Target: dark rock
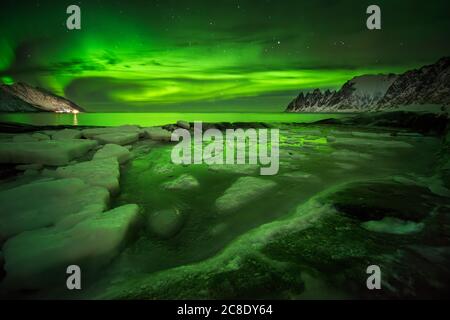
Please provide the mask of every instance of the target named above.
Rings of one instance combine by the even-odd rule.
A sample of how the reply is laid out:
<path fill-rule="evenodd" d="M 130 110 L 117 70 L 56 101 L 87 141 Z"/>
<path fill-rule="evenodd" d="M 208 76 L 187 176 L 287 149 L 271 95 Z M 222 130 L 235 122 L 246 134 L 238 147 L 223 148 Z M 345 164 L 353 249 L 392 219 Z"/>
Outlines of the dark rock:
<path fill-rule="evenodd" d="M 327 124 L 372 127 L 382 127 L 400 129 L 423 133 L 422 134 L 442 135 L 445 133 L 450 122 L 448 115 L 444 114 L 425 113 L 421 113 L 402 111 L 391 111 L 393 112 L 370 113 L 366 113 L 345 117 L 341 119 L 325 119 L 317 122 L 314 124 Z"/>
<path fill-rule="evenodd" d="M 417 70 L 408 71 L 398 77 L 398 78 L 390 87 L 383 98 L 377 103 L 381 106 L 420 104 L 450 104 L 450 57 L 446 57 L 441 59 L 434 64 L 423 67 Z"/>
<path fill-rule="evenodd" d="M 381 181 L 372 181 L 368 182 L 359 182 L 351 184 L 333 194 L 325 200 L 332 204 L 338 211 L 361 221 L 380 220 L 386 217 L 391 217 L 418 222 L 431 214 L 437 203 L 442 202 L 441 198 L 433 194 L 426 188 L 415 185 L 404 185 L 396 183 Z"/>
<path fill-rule="evenodd" d="M 408 71 L 400 75 L 389 74 L 387 75 L 365 75 L 356 77 L 346 82 L 341 89 L 335 92 L 326 91 L 322 93 L 318 88 L 305 94 L 303 92 L 288 105 L 286 111 L 291 112 L 333 112 L 346 110 L 359 111 L 376 111 L 392 109 L 402 105 L 418 105 L 435 104 L 450 105 L 450 57 L 445 57 L 431 65 L 425 66 L 417 70 Z"/>

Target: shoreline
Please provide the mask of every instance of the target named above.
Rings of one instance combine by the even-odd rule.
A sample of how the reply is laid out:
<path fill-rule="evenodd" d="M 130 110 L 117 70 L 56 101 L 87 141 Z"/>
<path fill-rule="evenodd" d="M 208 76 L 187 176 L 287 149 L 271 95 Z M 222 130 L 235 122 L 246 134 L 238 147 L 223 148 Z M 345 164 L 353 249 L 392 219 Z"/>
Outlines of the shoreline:
<path fill-rule="evenodd" d="M 268 296 L 282 298 L 286 292 L 299 298 L 315 293 L 308 290 L 317 280 L 324 285 L 334 278 L 324 273 L 327 268 L 335 268 L 340 277 L 354 286 L 359 281 L 353 277 L 368 259 L 382 259 L 376 255 L 379 249 L 388 257 L 398 246 L 398 236 L 403 237 L 405 243 L 425 250 L 447 234 L 436 233 L 435 211 L 441 222 L 445 213 L 438 211 L 450 204 L 450 176 L 448 168 L 448 117 L 399 113 L 383 120 L 376 116 L 361 115 L 343 120 L 328 119 L 315 123 L 208 123 L 204 128 L 256 128 L 277 127 L 282 133 L 279 175 L 260 177 L 253 165 L 212 166 L 200 165 L 177 166 L 170 162 L 171 132 L 177 128 L 191 128 L 191 123 L 180 121 L 176 124 L 152 127 L 127 126 L 107 127 L 41 127 L 8 124 L 10 132 L 0 134 L 0 158 L 7 155 L 9 164 L 1 166 L 0 201 L 3 223 L 0 227 L 0 242 L 5 276 L 0 271 L 0 297 L 25 297 L 17 289 L 40 289 L 41 297 L 102 298 L 114 299 L 129 298 L 230 298 L 248 290 L 252 297 Z M 71 263 L 80 264 L 89 278 L 89 290 L 69 293 L 58 287 L 54 274 L 65 274 L 63 267 Z M 252 292 L 264 284 L 255 273 L 273 278 L 278 285 L 266 292 Z M 365 292 L 339 285 L 341 295 L 359 298 L 365 297 Z M 213 280 L 224 276 L 236 283 L 236 288 L 222 288 L 222 282 Z M 277 258 L 296 266 L 279 273 Z M 72 261 L 63 253 L 70 247 L 78 254 Z M 405 297 L 392 290 L 385 290 L 383 297 Z M 47 239 L 61 243 L 61 251 L 53 250 Z M 399 263 L 408 265 L 416 260 L 406 255 Z M 298 272 L 305 276 L 292 287 L 292 280 Z M 102 235 L 105 241 L 90 241 L 92 235 Z M 338 267 L 353 262 L 350 272 Z M 420 275 L 413 272 L 404 276 L 420 280 Z M 322 297 L 336 289 L 325 286 Z M 135 271 L 131 276 L 121 264 Z M 86 256 L 94 260 L 94 264 L 85 262 Z M 196 283 L 206 286 L 207 291 L 200 289 Z M 97 252 L 107 252 L 107 260 Z M 307 270 L 314 270 L 315 281 Z M 335 225 L 343 226 L 336 234 Z M 391 263 L 389 257 L 381 263 Z M 180 250 L 172 249 L 175 242 Z M 40 280 L 45 273 L 46 283 Z M 306 264 L 306 269 L 297 264 Z"/>

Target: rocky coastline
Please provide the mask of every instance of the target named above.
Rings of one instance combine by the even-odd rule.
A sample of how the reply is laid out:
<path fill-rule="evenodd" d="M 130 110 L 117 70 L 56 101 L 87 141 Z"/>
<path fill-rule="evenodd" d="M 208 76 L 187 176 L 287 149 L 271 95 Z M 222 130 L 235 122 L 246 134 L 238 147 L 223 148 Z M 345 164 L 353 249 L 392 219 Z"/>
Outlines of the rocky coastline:
<path fill-rule="evenodd" d="M 304 159 L 309 157 L 315 162 L 324 155 L 331 154 L 334 162 L 330 176 L 343 171 L 352 172 L 383 152 L 393 157 L 397 153 L 412 154 L 418 145 L 435 145 L 432 166 L 420 174 L 412 172 L 399 175 L 384 174 L 356 181 L 341 181 L 311 195 L 289 210 L 283 221 L 270 221 L 256 225 L 227 242 L 222 251 L 196 263 L 177 266 L 148 274 L 138 273 L 111 283 L 111 277 L 94 281 L 82 297 L 97 298 L 248 298 L 253 297 L 306 298 L 313 293 L 310 288 L 319 285 L 324 287 L 322 298 L 333 291 L 340 296 L 367 298 L 366 293 L 356 285 L 365 274 L 357 271 L 373 258 L 395 271 L 405 263 L 420 263 L 436 277 L 436 283 L 443 283 L 450 275 L 450 270 L 445 266 L 449 259 L 450 220 L 448 216 L 450 205 L 449 119 L 442 115 L 409 115 L 410 121 L 399 121 L 405 114 L 386 116 L 358 116 L 339 121 L 331 120 L 307 125 L 285 124 L 256 124 L 260 127 L 279 127 L 283 134 L 280 157 L 282 172 L 272 180 L 259 177 L 251 166 L 223 168 L 219 166 L 206 169 L 209 175 L 231 175 L 230 180 L 211 203 L 219 221 L 224 220 L 211 230 L 196 226 L 213 237 L 225 231 L 227 217 L 247 209 L 260 199 L 274 193 L 283 185 L 317 183 L 323 179 Z M 146 166 L 146 157 L 170 146 L 171 131 L 177 128 L 191 128 L 192 124 L 181 122 L 163 127 L 122 126 L 118 127 L 38 127 L 3 124 L 0 136 L 0 160 L 1 166 L 0 203 L 2 223 L 0 227 L 0 294 L 9 297 L 23 297 L 23 292 L 44 292 L 44 296 L 53 297 L 54 287 L 65 278 L 64 267 L 72 263 L 81 264 L 89 279 L 94 279 L 123 255 L 142 233 L 150 233 L 158 244 L 185 236 L 183 232 L 195 218 L 188 215 L 189 210 L 182 206 L 149 210 L 145 204 L 128 202 L 127 175 L 140 168 L 135 162 Z M 157 192 L 194 195 L 203 185 L 203 178 L 192 171 L 180 174 L 169 163 L 159 162 L 147 169 L 159 184 L 149 186 L 149 192 Z M 437 296 L 449 288 L 426 282 L 426 276 L 419 270 L 408 270 L 401 274 L 387 274 L 387 288 L 379 297 L 410 298 L 425 294 Z M 205 125 L 222 130 L 239 125 L 222 123 Z M 405 290 L 403 281 L 414 279 Z M 335 273 L 327 273 L 335 267 Z"/>

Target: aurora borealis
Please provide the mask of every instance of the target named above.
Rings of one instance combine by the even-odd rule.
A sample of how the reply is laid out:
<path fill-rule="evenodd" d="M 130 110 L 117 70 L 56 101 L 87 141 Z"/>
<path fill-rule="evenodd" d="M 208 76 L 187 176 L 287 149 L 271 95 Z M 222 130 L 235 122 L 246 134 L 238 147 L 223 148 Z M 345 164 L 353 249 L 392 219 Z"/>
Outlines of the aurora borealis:
<path fill-rule="evenodd" d="M 432 62 L 450 53 L 450 44 L 448 40 L 450 4 L 446 1 L 376 1 L 382 10 L 382 30 L 370 31 L 365 27 L 366 9 L 373 1 L 328 1 L 222 0 L 218 1 L 170 0 L 128 1 L 20 1 L 2 1 L 0 16 L 0 78 L 3 83 L 22 81 L 45 88 L 70 99 L 90 111 L 281 111 L 299 91 L 314 88 L 337 88 L 353 76 L 366 73 L 399 72 Z M 66 9 L 72 3 L 81 7 L 82 30 L 66 30 Z"/>

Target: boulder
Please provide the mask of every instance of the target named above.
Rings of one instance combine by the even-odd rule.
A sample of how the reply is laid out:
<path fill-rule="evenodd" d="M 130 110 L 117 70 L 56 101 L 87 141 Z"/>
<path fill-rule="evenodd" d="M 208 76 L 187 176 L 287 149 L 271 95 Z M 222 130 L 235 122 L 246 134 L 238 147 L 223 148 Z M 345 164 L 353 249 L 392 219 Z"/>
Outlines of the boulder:
<path fill-rule="evenodd" d="M 120 146 L 121 145 L 111 144 L 106 144 L 99 150 L 95 153 L 93 159 L 95 160 L 100 159 L 111 158 L 116 158 L 120 164 L 122 164 L 130 160 L 131 156 L 131 154 L 128 148 Z"/>
<path fill-rule="evenodd" d="M 112 193 L 118 192 L 119 188 L 119 179 L 120 173 L 118 160 L 114 158 L 107 158 L 105 159 L 97 159 L 58 168 L 55 173 L 56 177 L 69 178 L 78 178 L 82 180 L 86 183 L 92 186 L 98 186 L 106 188 Z"/>
<path fill-rule="evenodd" d="M 178 122 L 176 123 L 178 127 L 183 128 L 189 130 L 190 128 L 190 123 L 186 121 L 178 120 L 180 121 L 176 121 Z"/>
<path fill-rule="evenodd" d="M 109 193 L 105 188 L 99 187 L 91 187 L 79 179 L 62 179 L 31 183 L 0 192 L 0 219 L 2 222 L 0 225 L 0 238 L 6 238 L 24 231 L 50 226 L 69 215 L 79 212 L 91 205 L 97 205 L 102 209 L 106 208 L 109 198 Z"/>
<path fill-rule="evenodd" d="M 56 141 L 50 140 L 48 141 L 20 142 L 6 142 L 0 143 L 0 163 L 31 164 L 35 163 L 52 166 L 58 166 L 65 165 L 74 159 L 82 156 L 97 145 L 97 142 L 88 140 L 76 140 Z"/>
<path fill-rule="evenodd" d="M 188 174 L 183 174 L 173 180 L 163 183 L 162 186 L 164 189 L 175 190 L 188 190 L 195 189 L 199 187 L 199 183 L 196 178 Z"/>
<path fill-rule="evenodd" d="M 115 133 L 108 133 L 97 135 L 92 138 L 93 139 L 97 140 L 99 143 L 104 144 L 110 144 L 125 145 L 136 142 L 139 138 L 139 134 L 138 133 L 130 132 L 117 132 Z"/>
<path fill-rule="evenodd" d="M 126 126 L 110 127 L 98 128 L 94 128 L 86 129 L 82 130 L 82 135 L 86 138 L 90 139 L 95 137 L 96 136 L 105 134 L 120 133 L 136 133 L 139 135 L 143 134 L 142 130 L 137 126 L 133 126 L 125 125 Z"/>
<path fill-rule="evenodd" d="M 417 185 L 398 183 L 390 181 L 381 180 L 379 181 L 356 182 L 345 185 L 339 188 L 331 195 L 327 199 L 339 212 L 362 221 L 379 220 L 388 217 L 411 221 L 415 222 L 419 222 L 433 212 L 437 203 L 442 202 L 442 198 L 431 193 L 427 188 Z"/>
<path fill-rule="evenodd" d="M 182 213 L 176 208 L 171 208 L 169 209 L 159 210 L 151 213 L 148 218 L 147 223 L 149 228 L 151 232 L 162 238 L 166 239 L 172 237 L 179 232 L 182 226 L 184 221 Z"/>
<path fill-rule="evenodd" d="M 160 127 L 150 127 L 148 128 L 144 128 L 143 131 L 145 132 L 145 136 L 150 139 L 152 140 L 159 141 L 171 141 L 171 137 L 172 133 L 169 131 Z"/>
<path fill-rule="evenodd" d="M 216 200 L 215 205 L 216 208 L 219 213 L 226 213 L 240 208 L 259 198 L 269 191 L 274 189 L 277 184 L 273 181 L 261 178 L 253 177 L 241 177 L 227 189 L 223 195 Z"/>
<path fill-rule="evenodd" d="M 84 276 L 99 272 L 120 252 L 129 235 L 136 228 L 139 215 L 139 207 L 134 204 L 129 204 L 104 212 L 99 212 L 83 220 L 69 228 L 57 226 L 24 232 L 8 240 L 3 247 L 5 258 L 5 268 L 7 275 L 1 286 L 11 289 L 37 289 L 51 285 L 48 281 L 54 280 L 54 284 L 64 284 L 67 276 L 66 268 L 71 265 L 76 265 L 80 267 Z"/>
<path fill-rule="evenodd" d="M 82 134 L 80 130 L 72 129 L 62 129 L 64 130 L 57 131 L 52 134 L 52 139 L 55 140 L 64 140 L 77 139 L 81 138 Z"/>

